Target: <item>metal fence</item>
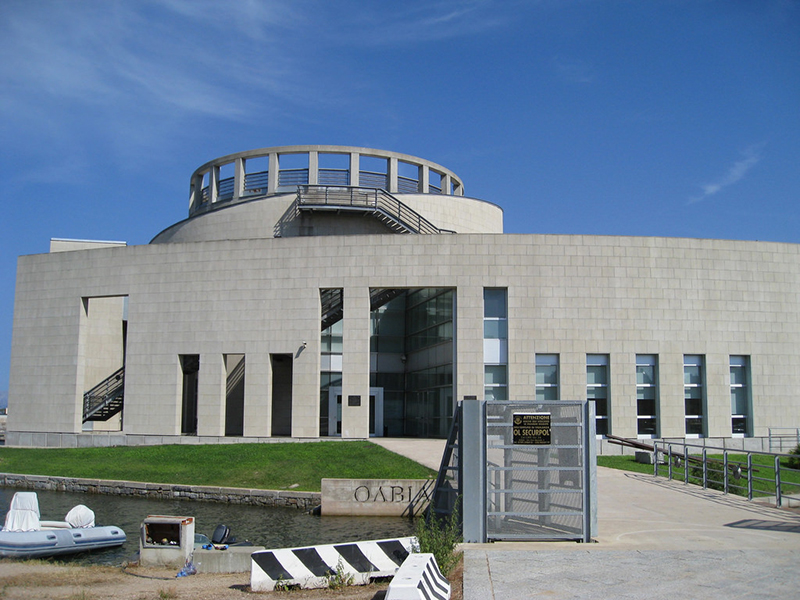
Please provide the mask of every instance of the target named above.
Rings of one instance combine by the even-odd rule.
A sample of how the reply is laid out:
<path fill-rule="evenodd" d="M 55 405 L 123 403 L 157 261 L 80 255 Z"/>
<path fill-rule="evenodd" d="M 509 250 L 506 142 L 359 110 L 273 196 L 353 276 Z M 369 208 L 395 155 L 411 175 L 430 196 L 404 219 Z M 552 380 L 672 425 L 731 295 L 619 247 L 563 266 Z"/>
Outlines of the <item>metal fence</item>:
<path fill-rule="evenodd" d="M 591 516 L 590 483 L 587 476 L 592 459 L 590 452 L 594 439 L 593 428 L 587 427 L 586 402 L 486 402 L 486 533 L 488 539 L 522 539 L 526 540 L 565 539 L 589 540 L 591 533 Z M 540 415 L 547 418 L 549 438 L 532 443 L 520 443 L 514 428 L 523 420 L 523 415 Z"/>
<path fill-rule="evenodd" d="M 706 489 L 714 489 L 743 496 L 751 500 L 755 498 L 768 498 L 773 500 L 777 508 L 789 500 L 800 500 L 800 469 L 791 468 L 786 464 L 788 456 L 774 453 L 725 449 L 678 442 L 666 442 L 656 441 L 654 445 L 654 474 L 699 485 Z"/>
<path fill-rule="evenodd" d="M 800 445 L 800 428 L 769 428 L 768 432 L 769 448 L 770 452 L 776 452 L 780 453 L 789 451 Z"/>

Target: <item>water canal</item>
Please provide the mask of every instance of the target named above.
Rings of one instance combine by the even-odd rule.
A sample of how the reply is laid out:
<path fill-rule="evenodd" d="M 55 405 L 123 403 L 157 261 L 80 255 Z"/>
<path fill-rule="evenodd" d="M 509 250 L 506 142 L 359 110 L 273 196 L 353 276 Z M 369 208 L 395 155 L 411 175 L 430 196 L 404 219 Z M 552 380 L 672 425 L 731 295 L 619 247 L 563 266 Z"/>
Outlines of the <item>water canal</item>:
<path fill-rule="evenodd" d="M 277 508 L 183 500 L 157 500 L 116 496 L 44 491 L 37 491 L 42 520 L 62 520 L 68 511 L 77 504 L 84 504 L 94 511 L 97 525 L 115 525 L 125 530 L 127 543 L 120 548 L 79 555 L 65 560 L 86 564 L 100 564 L 119 565 L 126 561 L 135 560 L 139 547 L 139 529 L 144 518 L 149 515 L 195 516 L 195 531 L 211 536 L 216 526 L 225 523 L 239 540 L 246 539 L 255 544 L 271 548 L 292 547 L 413 535 L 413 522 L 406 518 L 378 517 L 352 517 L 314 516 L 297 509 Z M 4 518 L 16 489 L 0 488 L 0 520 Z"/>

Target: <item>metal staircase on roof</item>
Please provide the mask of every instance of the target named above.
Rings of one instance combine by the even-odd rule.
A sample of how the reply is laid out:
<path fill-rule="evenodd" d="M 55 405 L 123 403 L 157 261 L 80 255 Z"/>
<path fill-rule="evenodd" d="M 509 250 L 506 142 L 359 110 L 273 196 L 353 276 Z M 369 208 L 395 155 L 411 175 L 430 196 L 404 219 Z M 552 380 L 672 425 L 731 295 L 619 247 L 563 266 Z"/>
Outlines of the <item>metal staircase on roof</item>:
<path fill-rule="evenodd" d="M 400 233 L 429 234 L 456 233 L 452 231 L 438 228 L 411 208 L 382 188 L 373 188 L 345 186 L 300 185 L 297 191 L 296 210 L 308 212 L 318 211 L 359 212 L 373 216 L 393 231 Z"/>
<path fill-rule="evenodd" d="M 124 403 L 124 381 L 125 367 L 123 366 L 84 394 L 83 415 L 83 422 L 92 421 L 106 421 L 121 411 Z"/>

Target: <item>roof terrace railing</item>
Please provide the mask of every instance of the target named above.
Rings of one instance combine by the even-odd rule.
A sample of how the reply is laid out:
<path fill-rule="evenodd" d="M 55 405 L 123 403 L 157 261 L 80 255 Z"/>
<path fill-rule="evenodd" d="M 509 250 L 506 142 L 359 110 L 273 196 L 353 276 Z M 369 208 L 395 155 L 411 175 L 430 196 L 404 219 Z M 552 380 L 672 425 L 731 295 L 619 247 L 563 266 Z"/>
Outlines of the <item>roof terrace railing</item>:
<path fill-rule="evenodd" d="M 325 209 L 330 210 L 356 210 L 375 213 L 394 229 L 406 233 L 428 234 L 455 233 L 452 231 L 438 228 L 411 208 L 381 188 L 372 188 L 345 186 L 298 186 L 297 205 L 300 210 Z"/>
<path fill-rule="evenodd" d="M 433 162 L 408 155 L 382 150 L 344 146 L 285 146 L 247 151 L 225 156 L 211 161 L 197 169 L 191 179 L 189 217 L 215 208 L 219 204 L 277 194 L 291 193 L 299 185 L 359 186 L 384 189 L 391 194 L 438 194 L 464 196 L 462 180 L 451 171 Z M 258 166 L 248 173 L 248 162 Z M 331 160 L 339 163 L 337 169 L 330 165 Z M 341 168 L 341 162 L 347 162 L 348 168 Z M 283 169 L 281 162 L 287 163 Z M 416 170 L 416 177 L 411 175 Z"/>

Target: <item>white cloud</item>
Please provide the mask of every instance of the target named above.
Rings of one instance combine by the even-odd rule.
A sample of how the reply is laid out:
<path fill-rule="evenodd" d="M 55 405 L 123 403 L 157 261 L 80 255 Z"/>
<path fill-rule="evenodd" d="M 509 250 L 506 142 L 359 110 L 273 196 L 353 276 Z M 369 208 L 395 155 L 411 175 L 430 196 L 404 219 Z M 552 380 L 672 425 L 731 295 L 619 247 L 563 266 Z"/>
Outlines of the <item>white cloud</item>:
<path fill-rule="evenodd" d="M 761 143 L 750 146 L 742 152 L 742 158 L 734 163 L 723 176 L 714 181 L 701 185 L 702 194 L 691 198 L 689 204 L 696 203 L 716 194 L 725 188 L 738 182 L 754 167 L 760 162 L 765 144 Z"/>
<path fill-rule="evenodd" d="M 587 62 L 579 59 L 570 59 L 558 56 L 553 59 L 553 65 L 557 75 L 563 82 L 575 84 L 589 83 L 595 80 L 596 74 L 594 67 Z"/>

